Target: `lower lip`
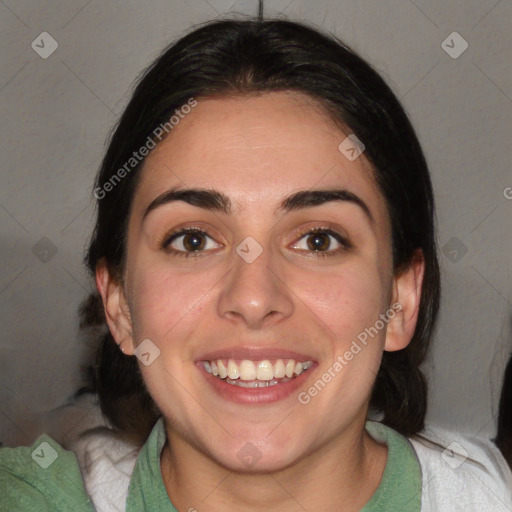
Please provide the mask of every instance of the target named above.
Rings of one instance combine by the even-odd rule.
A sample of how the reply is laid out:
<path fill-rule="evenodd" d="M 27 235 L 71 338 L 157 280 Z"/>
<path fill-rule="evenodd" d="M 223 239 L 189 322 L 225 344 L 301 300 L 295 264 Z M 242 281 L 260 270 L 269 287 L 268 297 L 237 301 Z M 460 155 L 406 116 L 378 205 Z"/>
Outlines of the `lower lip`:
<path fill-rule="evenodd" d="M 276 384 L 272 386 L 259 388 L 247 388 L 230 384 L 214 376 L 206 371 L 202 363 L 198 363 L 198 367 L 212 388 L 223 398 L 236 403 L 251 404 L 266 404 L 285 399 L 302 387 L 309 375 L 314 369 L 316 364 L 300 375 L 287 382 Z"/>

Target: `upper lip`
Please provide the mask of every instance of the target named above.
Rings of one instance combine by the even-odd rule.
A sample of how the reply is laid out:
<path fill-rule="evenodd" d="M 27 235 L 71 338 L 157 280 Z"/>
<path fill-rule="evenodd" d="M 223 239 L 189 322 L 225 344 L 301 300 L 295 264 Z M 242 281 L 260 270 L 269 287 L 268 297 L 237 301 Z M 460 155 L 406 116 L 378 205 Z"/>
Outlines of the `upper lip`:
<path fill-rule="evenodd" d="M 221 359 L 245 360 L 259 361 L 269 359 L 292 359 L 298 362 L 315 361 L 313 356 L 291 350 L 281 349 L 273 347 L 254 347 L 246 346 L 244 347 L 238 346 L 236 347 L 229 347 L 212 351 L 200 356 L 196 361 L 209 361 Z"/>

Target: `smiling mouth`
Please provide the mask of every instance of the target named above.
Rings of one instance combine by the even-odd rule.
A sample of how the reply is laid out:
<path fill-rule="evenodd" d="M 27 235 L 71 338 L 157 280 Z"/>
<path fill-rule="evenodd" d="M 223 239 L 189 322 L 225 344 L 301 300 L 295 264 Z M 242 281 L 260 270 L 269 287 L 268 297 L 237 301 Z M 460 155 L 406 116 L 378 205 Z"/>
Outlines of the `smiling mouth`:
<path fill-rule="evenodd" d="M 288 382 L 296 378 L 310 369 L 313 365 L 313 361 L 297 361 L 293 359 L 278 359 L 274 361 L 268 360 L 254 361 L 245 359 L 238 361 L 231 359 L 228 360 L 219 359 L 208 361 L 202 361 L 205 370 L 208 373 L 230 385 L 248 388 L 264 388 Z"/>

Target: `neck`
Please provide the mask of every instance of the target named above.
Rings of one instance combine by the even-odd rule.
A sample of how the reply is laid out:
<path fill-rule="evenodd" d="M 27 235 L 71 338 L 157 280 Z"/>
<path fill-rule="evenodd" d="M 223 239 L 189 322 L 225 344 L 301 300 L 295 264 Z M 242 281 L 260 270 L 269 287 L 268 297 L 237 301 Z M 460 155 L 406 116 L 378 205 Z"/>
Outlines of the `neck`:
<path fill-rule="evenodd" d="M 168 495 L 177 509 L 187 511 L 196 509 L 207 512 L 219 512 L 228 509 L 239 509 L 249 512 L 276 510 L 284 512 L 303 512 L 307 510 L 334 510 L 342 512 L 355 512 L 361 510 L 379 486 L 387 459 L 387 448 L 373 440 L 363 429 L 364 424 L 359 423 L 291 465 L 278 471 L 259 473 L 241 473 L 227 469 L 191 445 L 176 432 L 166 426 L 168 440 L 162 452 L 161 465 L 162 474 Z"/>

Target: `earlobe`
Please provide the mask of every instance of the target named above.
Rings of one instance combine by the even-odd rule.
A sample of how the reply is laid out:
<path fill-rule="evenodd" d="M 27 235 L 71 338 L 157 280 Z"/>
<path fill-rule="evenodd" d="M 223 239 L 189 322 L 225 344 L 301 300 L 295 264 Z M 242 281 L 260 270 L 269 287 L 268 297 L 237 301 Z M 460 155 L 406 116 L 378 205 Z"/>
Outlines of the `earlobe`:
<path fill-rule="evenodd" d="M 422 251 L 418 248 L 409 267 L 394 277 L 392 299 L 392 308 L 397 312 L 388 324 L 384 350 L 389 351 L 395 351 L 400 350 L 408 346 L 414 334 L 418 318 L 425 267 L 424 257 Z"/>
<path fill-rule="evenodd" d="M 108 326 L 113 337 L 122 352 L 127 355 L 133 355 L 134 349 L 131 320 L 128 306 L 123 286 L 110 272 L 106 264 L 102 263 L 97 267 L 95 276 L 97 288 L 102 298 L 105 315 Z"/>

